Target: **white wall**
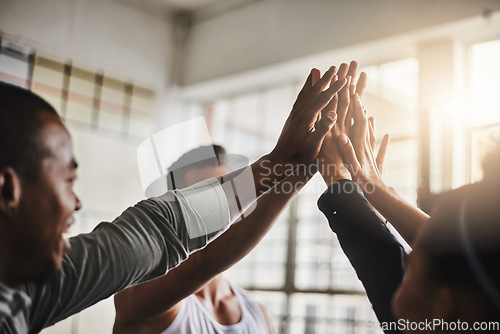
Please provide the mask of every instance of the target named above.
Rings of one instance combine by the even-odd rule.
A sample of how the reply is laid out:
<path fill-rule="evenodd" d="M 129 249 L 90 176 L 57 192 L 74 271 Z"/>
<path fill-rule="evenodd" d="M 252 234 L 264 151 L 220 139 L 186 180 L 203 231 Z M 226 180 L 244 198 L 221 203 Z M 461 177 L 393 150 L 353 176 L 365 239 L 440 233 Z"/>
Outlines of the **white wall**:
<path fill-rule="evenodd" d="M 8 37 L 35 48 L 61 57 L 70 59 L 96 69 L 105 69 L 107 73 L 121 76 L 161 90 L 168 85 L 169 65 L 171 59 L 171 25 L 166 14 L 159 13 L 155 15 L 136 9 L 124 3 L 111 0 L 0 0 L 0 31 Z"/>
<path fill-rule="evenodd" d="M 190 32 L 184 55 L 184 75 L 181 80 L 185 86 L 237 73 L 267 66 L 335 49 L 391 36 L 480 15 L 486 10 L 500 10 L 500 2 L 495 0 L 362 0 L 336 1 L 328 0 L 264 0 L 195 24 Z"/>
<path fill-rule="evenodd" d="M 112 0 L 0 0 L 0 30 L 4 38 L 62 59 L 69 59 L 78 64 L 95 71 L 103 70 L 111 76 L 126 80 L 132 80 L 140 85 L 156 89 L 160 100 L 169 84 L 170 66 L 173 54 L 172 27 L 167 13 L 138 10 L 126 3 Z M 77 221 L 82 222 L 72 227 L 72 233 L 89 232 L 100 220 L 111 220 L 118 214 L 144 197 L 139 177 L 136 154 L 139 141 L 125 140 L 119 136 L 75 125 L 69 122 L 68 126 L 73 138 L 75 155 L 80 165 L 75 189 L 83 204 L 83 210 Z M 114 322 L 114 310 L 112 299 L 108 299 L 44 331 L 46 333 L 110 333 Z"/>
<path fill-rule="evenodd" d="M 172 27 L 168 14 L 160 12 L 153 13 L 139 10 L 125 3 L 112 0 L 22 0 L 18 1 L 0 0 L 0 29 L 5 38 L 35 48 L 37 52 L 44 52 L 63 59 L 69 59 L 95 71 L 103 70 L 112 77 L 131 80 L 145 86 L 154 88 L 158 91 L 160 100 L 168 84 L 169 68 L 173 52 L 171 35 Z M 133 203 L 143 195 L 137 171 L 136 150 L 138 142 L 124 141 L 118 135 L 112 136 L 82 128 L 76 128 L 68 124 L 74 138 L 76 156 L 80 163 L 80 180 L 76 186 L 86 209 L 118 213 Z"/>

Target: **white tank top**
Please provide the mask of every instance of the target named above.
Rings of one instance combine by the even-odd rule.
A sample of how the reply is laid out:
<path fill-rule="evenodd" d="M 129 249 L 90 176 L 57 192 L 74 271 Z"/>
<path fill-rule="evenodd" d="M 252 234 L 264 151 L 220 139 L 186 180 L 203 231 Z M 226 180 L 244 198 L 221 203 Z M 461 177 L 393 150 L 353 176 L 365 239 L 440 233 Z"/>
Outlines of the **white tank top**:
<path fill-rule="evenodd" d="M 178 314 L 170 326 L 160 334 L 268 334 L 268 329 L 266 321 L 260 307 L 250 297 L 243 288 L 229 282 L 231 288 L 237 298 L 242 314 L 240 321 L 233 325 L 223 325 L 217 322 L 207 311 L 197 297 L 193 294 L 182 300 Z"/>

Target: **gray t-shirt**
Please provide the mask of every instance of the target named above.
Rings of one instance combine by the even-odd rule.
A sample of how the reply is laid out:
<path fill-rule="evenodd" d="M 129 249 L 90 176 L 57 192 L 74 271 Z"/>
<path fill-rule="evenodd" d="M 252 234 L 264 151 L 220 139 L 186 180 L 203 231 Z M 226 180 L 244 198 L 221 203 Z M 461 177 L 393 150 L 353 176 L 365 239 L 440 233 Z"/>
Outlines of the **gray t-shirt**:
<path fill-rule="evenodd" d="M 142 201 L 125 211 L 111 223 L 101 223 L 91 233 L 79 235 L 70 239 L 71 249 L 64 257 L 61 270 L 52 274 L 42 282 L 30 282 L 11 289 L 0 283 L 0 333 L 36 333 L 47 327 L 100 301 L 127 287 L 162 275 L 169 269 L 174 267 L 187 258 L 188 254 L 205 246 L 230 225 L 229 209 L 225 195 L 217 179 L 210 179 L 180 191 L 168 192 L 163 196 Z M 203 235 L 191 238 L 188 231 L 193 229 L 199 231 L 208 231 Z"/>

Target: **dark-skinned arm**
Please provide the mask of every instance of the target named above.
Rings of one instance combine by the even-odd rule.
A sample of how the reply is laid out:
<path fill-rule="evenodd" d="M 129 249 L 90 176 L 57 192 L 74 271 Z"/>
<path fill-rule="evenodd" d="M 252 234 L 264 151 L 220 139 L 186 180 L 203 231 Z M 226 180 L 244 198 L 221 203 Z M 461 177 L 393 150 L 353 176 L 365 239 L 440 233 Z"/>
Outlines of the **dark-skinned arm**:
<path fill-rule="evenodd" d="M 243 218 L 205 248 L 192 254 L 188 259 L 162 277 L 130 288 L 123 291 L 115 296 L 116 318 L 114 328 L 114 333 L 137 333 L 146 332 L 150 329 L 163 330 L 175 319 L 182 300 L 199 289 L 215 276 L 229 268 L 249 253 L 263 238 L 289 202 L 308 180 L 313 173 L 309 171 L 307 175 L 293 175 L 286 178 L 282 182 L 266 192 L 259 198 L 255 210 Z"/>

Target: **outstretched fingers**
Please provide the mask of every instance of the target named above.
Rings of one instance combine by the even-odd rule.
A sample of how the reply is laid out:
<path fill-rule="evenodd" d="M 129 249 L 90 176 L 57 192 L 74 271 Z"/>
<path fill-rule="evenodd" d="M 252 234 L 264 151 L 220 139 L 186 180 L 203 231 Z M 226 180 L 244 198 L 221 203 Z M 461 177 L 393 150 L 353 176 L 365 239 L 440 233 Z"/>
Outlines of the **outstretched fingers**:
<path fill-rule="evenodd" d="M 348 74 L 349 69 L 349 65 L 345 63 L 342 63 L 339 67 L 338 71 L 337 73 L 339 77 L 346 77 Z"/>
<path fill-rule="evenodd" d="M 356 84 L 356 93 L 361 97 L 362 97 L 365 91 L 367 83 L 367 76 L 365 72 L 362 72 L 360 75 L 358 80 Z"/>
<path fill-rule="evenodd" d="M 333 78 L 337 71 L 335 66 L 331 66 L 329 69 L 313 86 L 316 94 L 318 94 L 325 90 L 325 89 L 329 83 L 330 84 Z"/>
<path fill-rule="evenodd" d="M 315 68 L 312 68 L 302 88 L 297 97 L 296 102 L 296 103 L 300 102 L 319 79 L 321 75 L 319 70 Z"/>
<path fill-rule="evenodd" d="M 331 111 L 326 113 L 322 119 L 316 124 L 315 131 L 312 137 L 312 140 L 320 146 L 317 147 L 321 147 L 324 139 L 327 134 L 331 131 L 337 120 L 337 115 L 335 112 Z"/>
<path fill-rule="evenodd" d="M 315 112 L 321 110 L 326 106 L 329 104 L 332 99 L 345 85 L 348 79 L 344 78 L 338 78 L 340 79 L 336 81 L 331 84 L 329 88 L 321 92 L 310 109 L 311 112 Z"/>
<path fill-rule="evenodd" d="M 352 78 L 351 77 L 347 77 L 347 81 L 346 85 L 342 88 L 338 94 L 339 99 L 338 106 L 339 124 L 345 125 L 344 124 L 348 113 L 350 101 L 350 96 L 349 87 L 351 83 Z"/>
<path fill-rule="evenodd" d="M 373 153 L 375 150 L 376 142 L 376 138 L 374 128 L 374 119 L 373 117 L 369 117 L 368 119 L 369 125 L 369 132 L 368 137 L 372 151 Z"/>
<path fill-rule="evenodd" d="M 322 118 L 329 112 L 333 112 L 337 113 L 338 99 L 338 94 L 335 94 L 328 104 L 322 109 L 321 114 L 321 118 Z"/>
<path fill-rule="evenodd" d="M 353 146 L 347 135 L 341 134 L 338 138 L 339 147 L 345 163 L 354 180 L 362 171 L 361 166 L 358 160 Z"/>
<path fill-rule="evenodd" d="M 351 95 L 355 93 L 356 86 L 355 81 L 359 65 L 358 64 L 356 61 L 351 61 L 349 65 L 349 69 L 347 75 L 348 78 L 350 78 L 350 83 L 348 87 L 348 89 Z"/>
<path fill-rule="evenodd" d="M 361 101 L 359 95 L 356 93 L 350 97 L 353 102 L 353 113 L 352 117 L 353 117 L 355 123 L 363 124 L 367 124 L 367 119 L 366 114 L 362 106 Z"/>
<path fill-rule="evenodd" d="M 387 151 L 388 146 L 390 141 L 390 137 L 389 134 L 385 134 L 382 140 L 376 159 L 376 164 L 379 171 L 380 175 L 382 175 L 384 167 L 384 163 Z"/>

